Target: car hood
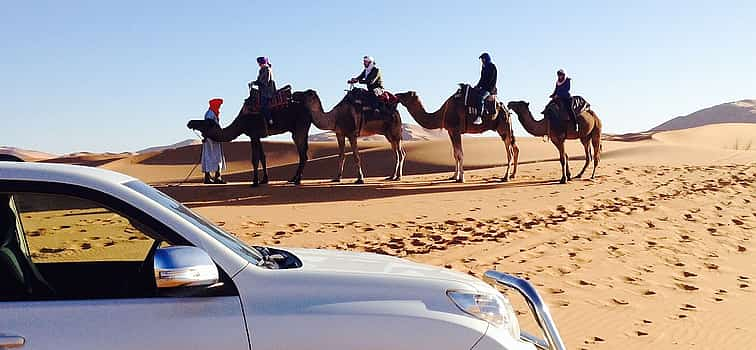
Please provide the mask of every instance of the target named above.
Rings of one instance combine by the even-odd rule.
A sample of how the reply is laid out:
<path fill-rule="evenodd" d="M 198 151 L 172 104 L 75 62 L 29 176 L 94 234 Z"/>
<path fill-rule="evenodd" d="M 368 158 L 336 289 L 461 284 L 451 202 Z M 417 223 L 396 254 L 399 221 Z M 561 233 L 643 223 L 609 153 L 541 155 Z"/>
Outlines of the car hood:
<path fill-rule="evenodd" d="M 313 249 L 285 249 L 297 256 L 303 263 L 302 270 L 317 272 L 345 273 L 367 275 L 376 275 L 422 279 L 445 280 L 466 283 L 480 291 L 491 288 L 481 280 L 466 274 L 455 271 L 417 263 L 395 257 L 377 254 Z"/>

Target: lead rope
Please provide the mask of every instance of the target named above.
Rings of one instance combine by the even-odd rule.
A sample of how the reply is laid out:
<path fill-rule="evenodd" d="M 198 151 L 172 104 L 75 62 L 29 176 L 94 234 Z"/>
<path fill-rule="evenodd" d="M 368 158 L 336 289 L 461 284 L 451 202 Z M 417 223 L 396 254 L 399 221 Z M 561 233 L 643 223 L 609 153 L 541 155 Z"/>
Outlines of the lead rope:
<path fill-rule="evenodd" d="M 192 168 L 185 178 L 183 178 L 185 179 L 174 186 L 179 186 L 185 184 L 191 176 L 194 171 L 201 162 L 202 156 L 202 154 L 204 150 L 203 144 L 201 144 L 200 151 L 200 156 L 197 162 L 195 162 Z M 196 130 L 192 130 L 198 138 L 198 139 L 202 140 L 201 136 Z"/>

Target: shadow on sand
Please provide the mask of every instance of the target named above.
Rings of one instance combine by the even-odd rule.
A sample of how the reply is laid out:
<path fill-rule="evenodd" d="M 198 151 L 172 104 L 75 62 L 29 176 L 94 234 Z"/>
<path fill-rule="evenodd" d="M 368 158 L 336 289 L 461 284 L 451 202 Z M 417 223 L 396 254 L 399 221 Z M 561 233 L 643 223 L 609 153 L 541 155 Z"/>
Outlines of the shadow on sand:
<path fill-rule="evenodd" d="M 371 182 L 361 185 L 346 183 L 337 184 L 326 181 L 307 181 L 299 186 L 278 182 L 253 188 L 248 183 L 231 183 L 223 185 L 213 185 L 193 184 L 156 186 L 159 190 L 190 207 L 257 205 L 261 206 L 270 205 L 351 201 L 387 198 L 414 195 L 464 192 L 502 188 L 510 188 L 552 185 L 558 185 L 558 181 L 550 180 L 499 182 L 494 180 L 483 180 L 476 182 L 469 182 L 465 184 L 460 184 L 449 181 L 395 182 Z"/>

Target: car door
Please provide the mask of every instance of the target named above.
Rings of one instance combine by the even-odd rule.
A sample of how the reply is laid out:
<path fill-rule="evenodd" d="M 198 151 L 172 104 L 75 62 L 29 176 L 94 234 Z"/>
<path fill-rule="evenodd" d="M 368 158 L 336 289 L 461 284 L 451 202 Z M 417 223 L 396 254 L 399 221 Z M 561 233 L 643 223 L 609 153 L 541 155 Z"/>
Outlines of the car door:
<path fill-rule="evenodd" d="M 250 349 L 239 296 L 235 288 L 227 288 L 213 296 L 169 297 L 147 287 L 142 269 L 152 249 L 160 245 L 173 244 L 127 213 L 113 211 L 107 196 L 100 196 L 97 200 L 59 193 L 36 193 L 24 192 L 6 193 L 9 203 L 0 203 L 0 211 L 9 210 L 16 217 L 15 228 L 19 242 L 17 249 L 30 258 L 32 268 L 39 272 L 34 285 L 41 286 L 24 295 L 0 295 L 0 346 L 33 349 L 76 349 L 80 350 L 123 349 Z M 26 278 L 36 278 L 31 272 Z M 232 283 L 229 277 L 223 283 Z"/>

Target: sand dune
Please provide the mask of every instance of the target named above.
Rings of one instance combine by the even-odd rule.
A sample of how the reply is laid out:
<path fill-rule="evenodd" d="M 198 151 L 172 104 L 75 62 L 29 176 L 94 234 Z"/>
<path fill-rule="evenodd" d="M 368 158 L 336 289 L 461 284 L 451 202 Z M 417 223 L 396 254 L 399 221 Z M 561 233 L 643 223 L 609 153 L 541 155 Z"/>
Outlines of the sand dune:
<path fill-rule="evenodd" d="M 14 147 L 4 147 L 0 147 L 0 154 L 10 155 L 16 157 L 25 161 L 37 161 L 49 159 L 54 158 L 59 156 L 53 154 L 37 151 L 22 149 Z"/>
<path fill-rule="evenodd" d="M 662 124 L 652 129 L 651 131 L 663 131 L 687 129 L 706 125 L 726 123 L 756 123 L 756 100 L 744 100 L 722 104 L 701 110 L 686 116 L 677 117 Z"/>
<path fill-rule="evenodd" d="M 42 162 L 55 163 L 71 164 L 80 165 L 98 167 L 114 161 L 131 157 L 134 154 L 128 153 L 101 153 L 79 152 L 45 160 Z"/>

